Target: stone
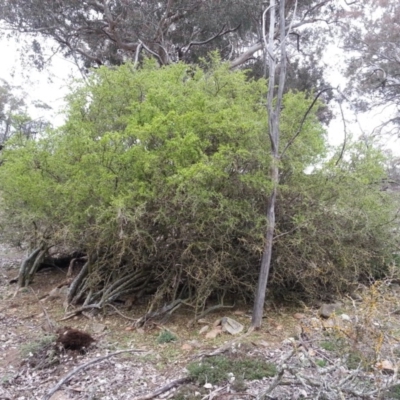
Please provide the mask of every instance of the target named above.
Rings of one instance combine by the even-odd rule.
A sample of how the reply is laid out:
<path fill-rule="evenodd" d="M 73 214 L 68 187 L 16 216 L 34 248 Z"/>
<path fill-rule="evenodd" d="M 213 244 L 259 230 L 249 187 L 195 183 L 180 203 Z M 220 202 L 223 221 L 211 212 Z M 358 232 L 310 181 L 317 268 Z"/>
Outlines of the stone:
<path fill-rule="evenodd" d="M 103 324 L 97 322 L 93 322 L 91 325 L 91 327 L 92 331 L 96 334 L 99 334 L 103 332 L 107 329 L 107 326 Z"/>
<path fill-rule="evenodd" d="M 342 305 L 342 304 L 338 302 L 336 303 L 329 303 L 331 304 L 326 303 L 322 304 L 322 305 L 319 311 L 319 316 L 323 318 L 329 318 L 335 311 L 339 309 Z"/>
<path fill-rule="evenodd" d="M 350 316 L 346 314 L 343 314 L 340 316 L 343 321 L 349 321 L 347 322 L 351 321 L 351 320 Z"/>
<path fill-rule="evenodd" d="M 221 322 L 222 330 L 231 334 L 232 335 L 236 335 L 243 331 L 244 327 L 244 326 L 235 320 L 231 318 L 227 317 L 222 317 Z"/>
<path fill-rule="evenodd" d="M 199 331 L 200 336 L 201 335 L 203 334 L 209 330 L 209 325 L 207 325 L 203 326 Z"/>

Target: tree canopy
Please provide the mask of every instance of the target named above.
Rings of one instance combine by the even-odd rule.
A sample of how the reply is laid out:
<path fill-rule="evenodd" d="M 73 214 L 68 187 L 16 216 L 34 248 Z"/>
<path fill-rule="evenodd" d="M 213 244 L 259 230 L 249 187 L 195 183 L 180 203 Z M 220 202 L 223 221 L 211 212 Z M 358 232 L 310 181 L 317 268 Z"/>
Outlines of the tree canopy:
<path fill-rule="evenodd" d="M 218 50 L 223 60 L 229 61 L 231 68 L 243 67 L 251 68 L 255 76 L 265 76 L 263 42 L 263 15 L 266 3 L 260 0 L 189 0 L 133 1 L 120 0 L 104 1 L 86 1 L 20 0 L 14 1 L 0 0 L 0 18 L 9 35 L 28 34 L 26 52 L 37 67 L 42 68 L 48 57 L 42 56 L 45 49 L 42 38 L 50 38 L 56 42 L 51 52 L 60 52 L 85 68 L 102 65 L 120 65 L 127 61 L 140 62 L 146 57 L 154 57 L 161 66 L 180 61 L 194 65 L 211 51 Z M 286 19 L 290 33 L 288 40 L 288 54 L 290 61 L 288 70 L 289 82 L 288 88 L 309 90 L 324 87 L 323 67 L 318 61 L 323 51 L 332 40 L 327 28 L 340 20 L 344 7 L 334 0 L 307 0 L 302 2 L 286 1 Z M 316 29 L 320 34 L 314 35 Z"/>

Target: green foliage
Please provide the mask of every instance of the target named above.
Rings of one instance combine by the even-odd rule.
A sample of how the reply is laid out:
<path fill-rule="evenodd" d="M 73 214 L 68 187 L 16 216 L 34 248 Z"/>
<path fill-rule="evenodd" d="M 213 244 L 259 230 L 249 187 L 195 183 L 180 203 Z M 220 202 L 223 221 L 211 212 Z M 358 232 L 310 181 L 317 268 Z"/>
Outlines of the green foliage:
<path fill-rule="evenodd" d="M 244 358 L 233 358 L 225 356 L 218 356 L 205 359 L 201 362 L 194 362 L 188 365 L 189 377 L 199 385 L 204 385 L 205 383 L 218 384 L 228 381 L 230 376 L 240 379 L 253 380 L 261 379 L 265 377 L 272 377 L 277 374 L 276 366 L 263 360 L 256 358 L 242 357 Z"/>
<path fill-rule="evenodd" d="M 346 364 L 349 369 L 358 369 L 363 363 L 363 358 L 361 353 L 357 351 L 350 351 L 346 360 Z"/>
<path fill-rule="evenodd" d="M 34 341 L 29 342 L 21 346 L 20 353 L 22 357 L 30 366 L 34 368 L 39 369 L 47 368 L 59 362 L 57 351 L 55 345 L 55 335 L 46 335 Z"/>
<path fill-rule="evenodd" d="M 284 290 L 299 291 L 313 298 L 329 299 L 333 294 L 347 291 L 356 281 L 380 278 L 386 273 L 396 247 L 396 225 L 398 221 L 396 214 L 396 204 L 392 195 L 381 190 L 381 182 L 385 178 L 384 159 L 380 152 L 372 148 L 367 148 L 360 143 L 348 144 L 346 155 L 338 162 L 339 152 L 308 174 L 285 177 L 285 185 L 281 190 L 277 213 L 278 238 L 275 244 L 275 260 L 272 280 Z"/>
<path fill-rule="evenodd" d="M 165 343 L 169 343 L 177 340 L 177 337 L 171 332 L 167 330 L 163 330 L 159 335 L 157 338 L 157 343 L 161 344 Z"/>
<path fill-rule="evenodd" d="M 325 350 L 333 352 L 334 351 L 338 349 L 338 344 L 332 341 L 324 341 L 320 343 L 321 348 L 323 348 Z"/>
<path fill-rule="evenodd" d="M 190 297 L 200 309 L 211 295 L 229 292 L 239 293 L 244 299 L 252 298 L 258 273 L 266 226 L 265 209 L 271 186 L 269 178 L 270 154 L 265 107 L 266 81 L 248 80 L 244 72 L 232 72 L 214 56 L 202 69 L 179 64 L 161 68 L 149 60 L 140 70 L 128 64 L 113 69 L 101 68 L 91 73 L 88 84 L 77 84 L 70 94 L 65 126 L 51 131 L 34 141 L 18 137 L 11 139 L 1 156 L 4 162 L 0 169 L 3 230 L 12 233 L 11 241 L 33 243 L 44 238 L 49 244 L 86 252 L 92 261 L 87 289 L 98 296 L 111 296 L 117 282 L 124 282 L 124 291 L 130 291 L 129 284 L 139 287 L 147 284 L 156 291 L 155 302 Z M 342 290 L 359 278 L 384 273 L 385 261 L 392 251 L 394 214 L 389 196 L 378 189 L 383 173 L 382 156 L 372 149 L 353 145 L 336 166 L 337 156 L 328 161 L 325 133 L 312 112 L 306 120 L 299 136 L 287 150 L 281 160 L 281 183 L 277 208 L 277 236 L 275 242 L 271 288 L 319 297 Z M 296 134 L 310 102 L 303 93 L 288 93 L 284 100 L 281 130 L 281 151 Z M 126 278 L 138 275 L 137 281 Z"/>
<path fill-rule="evenodd" d="M 323 368 L 326 367 L 328 363 L 327 360 L 323 359 L 318 359 L 317 361 L 316 359 L 316 363 L 319 367 Z"/>
<path fill-rule="evenodd" d="M 390 399 L 396 399 L 396 400 L 400 399 L 400 385 L 393 385 L 385 394 L 385 398 Z"/>

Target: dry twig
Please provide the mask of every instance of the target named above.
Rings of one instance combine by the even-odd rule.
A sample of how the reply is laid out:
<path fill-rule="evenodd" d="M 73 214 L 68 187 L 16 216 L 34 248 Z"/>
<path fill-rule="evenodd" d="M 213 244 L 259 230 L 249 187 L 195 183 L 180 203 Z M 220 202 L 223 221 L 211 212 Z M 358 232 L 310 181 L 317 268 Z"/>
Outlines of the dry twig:
<path fill-rule="evenodd" d="M 188 376 L 183 378 L 177 379 L 161 387 L 155 391 L 146 395 L 142 396 L 136 397 L 132 400 L 150 400 L 171 389 L 177 386 L 187 382 L 189 380 Z"/>
<path fill-rule="evenodd" d="M 62 385 L 69 381 L 74 375 L 90 366 L 117 355 L 124 353 L 141 352 L 146 352 L 143 350 L 130 349 L 126 350 L 122 350 L 103 356 L 99 357 L 79 366 L 71 371 L 58 382 L 41 400 L 49 400 L 54 393 L 60 389 Z"/>

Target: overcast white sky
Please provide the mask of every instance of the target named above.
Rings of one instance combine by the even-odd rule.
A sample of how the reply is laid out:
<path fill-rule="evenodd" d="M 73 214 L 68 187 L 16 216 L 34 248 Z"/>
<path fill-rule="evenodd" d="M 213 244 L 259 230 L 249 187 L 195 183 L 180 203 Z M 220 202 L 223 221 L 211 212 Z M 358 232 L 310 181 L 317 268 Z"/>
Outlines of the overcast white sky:
<path fill-rule="evenodd" d="M 29 114 L 35 118 L 43 117 L 50 120 L 53 124 L 57 125 L 61 124 L 63 120 L 60 112 L 63 108 L 64 103 L 63 98 L 68 92 L 68 83 L 73 76 L 80 77 L 79 72 L 74 64 L 57 55 L 53 57 L 50 67 L 45 70 L 40 72 L 33 68 L 28 71 L 23 68 L 20 57 L 19 46 L 15 41 L 0 40 L 0 54 L 2 54 L 2 60 L 0 64 L 0 79 L 4 79 L 12 86 L 21 86 L 21 91 L 26 93 L 26 104 L 38 99 L 52 107 L 51 111 L 35 108 L 29 108 Z"/>

